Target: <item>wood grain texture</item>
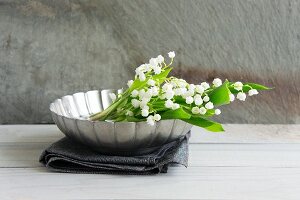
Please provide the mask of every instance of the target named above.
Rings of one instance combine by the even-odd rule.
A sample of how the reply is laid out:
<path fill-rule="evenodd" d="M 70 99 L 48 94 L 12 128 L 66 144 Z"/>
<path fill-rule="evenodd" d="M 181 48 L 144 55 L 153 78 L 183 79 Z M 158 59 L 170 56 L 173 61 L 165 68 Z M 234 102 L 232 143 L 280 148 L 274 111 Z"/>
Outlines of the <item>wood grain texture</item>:
<path fill-rule="evenodd" d="M 190 160 L 188 168 L 177 166 L 171 167 L 168 173 L 154 176 L 133 176 L 111 175 L 79 174 L 53 173 L 48 171 L 38 163 L 38 157 L 43 149 L 63 136 L 54 125 L 0 125 L 0 196 L 2 200 L 45 199 L 183 199 L 218 200 L 216 199 L 237 200 L 259 199 L 266 200 L 298 200 L 300 195 L 300 147 L 299 138 L 295 137 L 300 130 L 299 125 L 236 125 L 230 124 L 225 126 L 231 136 L 222 137 L 206 133 L 197 128 L 193 128 L 190 149 Z M 245 141 L 245 134 L 251 134 L 250 142 Z"/>
<path fill-rule="evenodd" d="M 250 124 L 223 124 L 225 132 L 216 133 L 208 132 L 201 128 L 193 126 L 192 131 L 192 136 L 190 140 L 191 143 L 300 143 L 300 125 L 272 125 Z M 46 142 L 50 143 L 55 141 L 63 137 L 63 133 L 58 129 L 56 125 L 0 125 L 0 143 L 29 142 Z"/>
<path fill-rule="evenodd" d="M 154 56 L 176 50 L 175 75 L 185 78 L 193 82 L 212 80 L 213 77 L 228 78 L 234 81 L 255 81 L 274 87 L 273 91 L 264 93 L 243 103 L 237 102 L 223 109 L 223 115 L 217 118 L 224 123 L 300 123 L 300 116 L 300 77 L 299 57 L 300 45 L 300 26 L 299 13 L 300 5 L 298 0 L 275 1 L 271 0 L 259 1 L 227 0 L 167 0 L 163 1 L 123 0 L 53 1 L 33 0 L 29 1 L 7 0 L 0 0 L 0 124 L 31 123 L 52 123 L 48 108 L 50 102 L 59 97 L 76 92 L 102 88 L 119 88 L 134 76 L 134 68 Z"/>
<path fill-rule="evenodd" d="M 106 175 L 49 173 L 43 168 L 5 169 L 0 169 L 0 191 L 1 199 L 103 199 L 196 199 L 205 200 L 209 199 L 244 200 L 250 199 L 273 200 L 298 200 L 300 193 L 299 187 L 300 181 L 300 168 L 294 168 L 232 167 L 190 167 L 186 169 L 182 167 L 171 168 L 168 174 L 164 174 L 156 176 L 124 176 Z"/>

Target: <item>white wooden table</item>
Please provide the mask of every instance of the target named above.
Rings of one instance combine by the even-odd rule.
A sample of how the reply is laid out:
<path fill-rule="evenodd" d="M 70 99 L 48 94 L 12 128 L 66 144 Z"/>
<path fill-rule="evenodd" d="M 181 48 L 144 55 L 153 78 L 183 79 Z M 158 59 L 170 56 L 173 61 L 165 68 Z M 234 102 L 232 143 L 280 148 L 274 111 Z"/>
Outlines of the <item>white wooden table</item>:
<path fill-rule="evenodd" d="M 48 171 L 38 162 L 38 158 L 43 149 L 63 136 L 55 125 L 1 125 L 0 130 L 0 199 L 18 199 L 22 200 L 35 199 L 234 199 L 238 200 L 247 199 L 300 199 L 300 125 L 225 125 L 226 133 L 208 133 L 193 127 L 190 149 L 190 163 L 188 168 L 180 167 L 170 168 L 169 173 L 152 176 L 97 175 L 91 174 L 74 174 L 52 173 Z"/>

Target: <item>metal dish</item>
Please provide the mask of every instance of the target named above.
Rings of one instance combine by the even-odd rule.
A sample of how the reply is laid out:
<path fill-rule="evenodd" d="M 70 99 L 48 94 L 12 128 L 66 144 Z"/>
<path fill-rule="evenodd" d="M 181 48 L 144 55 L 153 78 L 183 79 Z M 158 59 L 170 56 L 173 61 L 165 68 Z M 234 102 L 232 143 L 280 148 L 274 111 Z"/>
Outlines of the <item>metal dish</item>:
<path fill-rule="evenodd" d="M 170 142 L 182 137 L 191 129 L 192 125 L 189 124 L 180 120 L 162 120 L 158 122 L 153 126 L 149 126 L 146 122 L 120 122 L 98 121 L 92 121 L 88 119 L 90 115 L 101 111 L 109 106 L 112 102 L 108 94 L 111 93 L 119 94 L 123 90 L 94 90 L 83 93 L 83 92 L 76 93 L 72 95 L 66 95 L 50 104 L 50 110 L 54 121 L 60 130 L 67 136 L 89 146 L 95 150 L 103 153 L 117 155 L 134 155 L 146 153 L 154 150 L 162 145 Z"/>

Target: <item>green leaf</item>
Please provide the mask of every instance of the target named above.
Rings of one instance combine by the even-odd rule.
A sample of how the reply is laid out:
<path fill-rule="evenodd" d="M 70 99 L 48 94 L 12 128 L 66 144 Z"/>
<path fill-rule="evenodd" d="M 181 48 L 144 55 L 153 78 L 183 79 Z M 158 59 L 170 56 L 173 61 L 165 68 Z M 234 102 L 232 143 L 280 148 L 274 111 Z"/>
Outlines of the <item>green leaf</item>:
<path fill-rule="evenodd" d="M 160 83 L 162 83 L 171 71 L 173 68 L 171 67 L 164 70 L 164 71 L 159 74 L 153 76 L 152 79 L 159 80 Z"/>
<path fill-rule="evenodd" d="M 122 115 L 120 116 L 115 119 L 114 118 L 114 122 L 118 122 L 123 121 L 127 118 L 126 117 L 125 115 Z"/>
<path fill-rule="evenodd" d="M 266 87 L 266 86 L 254 83 L 244 83 L 244 85 L 246 85 L 247 87 L 247 85 L 253 88 L 253 89 L 260 90 L 269 90 L 273 88 Z"/>
<path fill-rule="evenodd" d="M 145 121 L 145 118 L 141 119 L 131 116 L 126 116 L 126 120 L 129 122 L 134 122 Z"/>
<path fill-rule="evenodd" d="M 205 118 L 214 116 L 215 114 L 215 110 L 214 109 L 211 109 L 207 110 L 207 111 L 204 116 Z"/>
<path fill-rule="evenodd" d="M 142 87 L 146 84 L 148 79 L 147 79 L 144 81 L 140 81 L 139 79 L 135 79 L 133 83 L 129 89 L 129 93 L 130 93 L 135 89 Z"/>
<path fill-rule="evenodd" d="M 174 96 L 175 103 L 182 104 L 186 105 L 186 102 L 184 101 L 186 101 L 183 97 L 179 96 Z"/>
<path fill-rule="evenodd" d="M 230 91 L 228 87 L 228 83 L 230 83 L 226 80 L 221 86 L 216 88 L 209 93 L 209 97 L 211 102 L 216 106 L 220 106 L 223 105 L 228 104 L 230 103 L 230 99 L 229 94 L 230 96 Z"/>
<path fill-rule="evenodd" d="M 175 110 L 169 110 L 161 114 L 161 118 L 164 119 L 188 119 L 192 116 L 186 112 L 181 108 L 179 108 Z"/>
<path fill-rule="evenodd" d="M 189 119 L 184 119 L 182 120 L 193 125 L 201 127 L 209 131 L 214 132 L 220 132 L 224 131 L 224 130 L 221 124 L 216 122 L 215 122 L 205 119 L 198 117 L 193 117 L 193 116 Z"/>
<path fill-rule="evenodd" d="M 184 111 L 191 115 L 191 116 L 205 118 L 211 117 L 215 115 L 215 110 L 213 109 L 206 110 L 208 111 L 203 115 L 197 114 L 193 114 L 190 107 L 183 107 Z"/>

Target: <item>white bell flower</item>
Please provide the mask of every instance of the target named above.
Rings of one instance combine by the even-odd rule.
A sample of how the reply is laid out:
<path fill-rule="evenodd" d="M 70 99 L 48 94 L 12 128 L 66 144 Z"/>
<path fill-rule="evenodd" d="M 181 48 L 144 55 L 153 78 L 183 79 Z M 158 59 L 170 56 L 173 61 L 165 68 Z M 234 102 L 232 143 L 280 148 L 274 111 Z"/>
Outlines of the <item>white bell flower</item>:
<path fill-rule="evenodd" d="M 184 88 L 188 85 L 186 81 L 183 79 L 177 79 L 177 83 L 179 87 Z"/>
<path fill-rule="evenodd" d="M 168 55 L 170 58 L 174 58 L 175 57 L 175 53 L 176 52 L 172 51 L 168 53 Z"/>
<path fill-rule="evenodd" d="M 130 85 L 132 85 L 134 81 L 133 80 L 129 80 L 127 83 L 127 86 L 130 87 L 132 86 Z"/>
<path fill-rule="evenodd" d="M 195 94 L 195 90 L 191 89 L 190 89 L 186 92 L 190 95 L 188 96 L 194 96 Z"/>
<path fill-rule="evenodd" d="M 205 108 L 208 109 L 213 109 L 214 107 L 213 103 L 211 102 L 209 102 L 205 104 Z"/>
<path fill-rule="evenodd" d="M 241 82 L 235 82 L 234 85 L 234 89 L 238 91 L 241 91 L 243 88 L 243 83 Z"/>
<path fill-rule="evenodd" d="M 197 105 L 198 106 L 203 104 L 203 100 L 201 99 L 195 99 L 194 102 L 195 100 L 195 105 Z"/>
<path fill-rule="evenodd" d="M 158 65 L 158 63 L 157 58 L 152 58 L 149 60 L 149 64 L 153 67 L 159 66 Z"/>
<path fill-rule="evenodd" d="M 174 91 L 175 95 L 182 95 L 182 91 L 181 88 L 176 88 L 172 91 Z"/>
<path fill-rule="evenodd" d="M 203 94 L 205 90 L 203 86 L 199 85 L 196 85 L 195 91 L 200 94 Z"/>
<path fill-rule="evenodd" d="M 192 113 L 195 114 L 199 114 L 200 112 L 200 108 L 198 107 L 193 107 L 192 109 Z"/>
<path fill-rule="evenodd" d="M 156 66 L 154 67 L 153 68 L 155 74 L 160 74 L 162 69 L 160 68 L 162 67 Z"/>
<path fill-rule="evenodd" d="M 142 64 L 142 65 L 136 68 L 135 71 L 136 75 L 138 75 L 142 73 L 144 73 L 144 64 Z"/>
<path fill-rule="evenodd" d="M 195 91 L 196 86 L 193 84 L 189 84 L 188 87 L 188 89 L 193 91 L 194 89 Z"/>
<path fill-rule="evenodd" d="M 148 97 L 146 96 L 142 98 L 141 101 L 150 102 L 151 98 L 152 97 Z"/>
<path fill-rule="evenodd" d="M 156 113 L 153 117 L 154 120 L 156 121 L 160 121 L 161 119 L 161 115 L 157 114 Z"/>
<path fill-rule="evenodd" d="M 173 88 L 179 87 L 178 86 L 178 82 L 177 84 L 178 80 L 176 79 L 171 79 L 170 84 L 172 84 Z"/>
<path fill-rule="evenodd" d="M 144 89 L 140 89 L 142 90 L 139 90 L 139 98 L 141 99 L 145 97 L 146 95 L 146 93 Z"/>
<path fill-rule="evenodd" d="M 221 114 L 221 110 L 219 109 L 215 109 L 215 115 L 220 115 Z"/>
<path fill-rule="evenodd" d="M 153 118 L 155 117 L 153 115 L 149 115 L 147 118 L 147 124 L 151 125 L 149 126 L 154 126 L 155 124 L 155 122 Z"/>
<path fill-rule="evenodd" d="M 238 93 L 236 98 L 242 101 L 245 101 L 246 97 L 246 94 L 242 92 L 240 92 Z"/>
<path fill-rule="evenodd" d="M 197 94 L 194 96 L 194 99 L 195 105 L 199 106 L 200 105 L 204 102 L 203 101 L 201 97 L 201 95 Z"/>
<path fill-rule="evenodd" d="M 185 95 L 187 92 L 187 88 L 179 88 L 180 90 L 181 95 L 185 96 Z"/>
<path fill-rule="evenodd" d="M 166 102 L 165 100 L 165 107 L 168 108 L 172 108 L 173 104 L 173 100 L 172 102 L 169 98 Z"/>
<path fill-rule="evenodd" d="M 176 96 L 177 95 L 178 96 L 183 94 L 183 90 L 182 89 L 184 88 L 174 88 L 173 90 Z"/>
<path fill-rule="evenodd" d="M 146 105 L 141 108 L 142 109 L 144 109 L 149 111 L 149 106 Z"/>
<path fill-rule="evenodd" d="M 144 64 L 144 71 L 147 72 L 151 71 L 152 69 L 151 65 L 149 64 Z"/>
<path fill-rule="evenodd" d="M 139 98 L 142 99 L 146 98 L 149 99 L 152 97 L 152 91 L 151 90 L 149 91 L 148 89 L 147 93 L 144 89 L 141 89 L 139 92 Z"/>
<path fill-rule="evenodd" d="M 211 99 L 207 96 L 205 96 L 204 98 L 203 96 L 203 101 L 206 102 L 207 102 Z"/>
<path fill-rule="evenodd" d="M 164 61 L 164 57 L 162 55 L 158 55 L 156 59 L 159 64 L 163 63 Z"/>
<path fill-rule="evenodd" d="M 203 115 L 205 114 L 207 110 L 203 107 L 201 107 L 199 112 L 202 116 Z"/>
<path fill-rule="evenodd" d="M 162 89 L 165 93 L 167 90 L 172 90 L 173 89 L 173 85 L 169 83 L 165 83 L 162 87 Z"/>
<path fill-rule="evenodd" d="M 165 94 L 166 99 L 172 99 L 174 97 L 175 93 L 173 90 L 167 90 Z"/>
<path fill-rule="evenodd" d="M 176 103 L 173 103 L 172 108 L 172 110 L 176 110 L 181 107 L 180 106 L 180 105 Z"/>
<path fill-rule="evenodd" d="M 257 95 L 258 93 L 259 92 L 255 89 L 252 89 L 248 91 L 249 96 Z"/>
<path fill-rule="evenodd" d="M 194 100 L 193 97 L 189 96 L 187 97 L 186 98 L 186 103 L 188 104 L 192 104 Z"/>
<path fill-rule="evenodd" d="M 146 77 L 144 73 L 140 73 L 139 72 L 138 77 L 140 81 L 145 81 L 146 79 Z"/>
<path fill-rule="evenodd" d="M 140 108 L 143 109 L 149 109 L 149 107 L 147 105 L 149 101 L 147 101 L 149 100 L 145 98 L 141 100 L 139 104 Z"/>
<path fill-rule="evenodd" d="M 140 105 L 140 101 L 136 99 L 132 99 L 131 102 L 134 108 L 138 108 Z"/>
<path fill-rule="evenodd" d="M 149 98 L 150 99 L 153 95 L 152 91 L 153 90 L 149 89 L 145 92 L 144 97 L 145 98 Z"/>
<path fill-rule="evenodd" d="M 132 98 L 133 97 L 137 97 L 139 94 L 140 93 L 136 90 L 133 90 L 131 93 Z"/>
<path fill-rule="evenodd" d="M 112 93 L 109 93 L 109 96 L 113 102 L 115 101 L 117 97 L 116 98 L 116 94 Z"/>
<path fill-rule="evenodd" d="M 194 95 L 194 91 L 189 90 L 185 92 L 182 94 L 183 99 L 184 98 L 188 98 L 186 97 L 193 96 Z M 183 88 L 182 87 L 182 89 L 183 89 Z"/>
<path fill-rule="evenodd" d="M 209 89 L 210 87 L 208 83 L 206 82 L 202 82 L 201 85 L 204 89 L 205 90 Z"/>
<path fill-rule="evenodd" d="M 229 96 L 231 102 L 233 102 L 235 99 L 234 93 L 233 95 L 232 92 Z"/>
<path fill-rule="evenodd" d="M 201 95 L 200 94 L 196 94 L 194 97 L 194 99 L 202 99 Z"/>
<path fill-rule="evenodd" d="M 149 110 L 147 109 L 143 109 L 141 110 L 141 114 L 143 117 L 147 117 L 149 114 Z"/>
<path fill-rule="evenodd" d="M 216 87 L 218 87 L 222 85 L 222 80 L 218 78 L 215 78 L 212 83 L 214 83 L 212 84 Z"/>
<path fill-rule="evenodd" d="M 153 87 L 150 88 L 150 89 L 152 92 L 152 96 L 157 96 L 159 93 L 159 88 L 155 86 Z"/>
<path fill-rule="evenodd" d="M 149 79 L 147 82 L 148 85 L 153 86 L 155 85 L 155 81 L 153 79 Z"/>

